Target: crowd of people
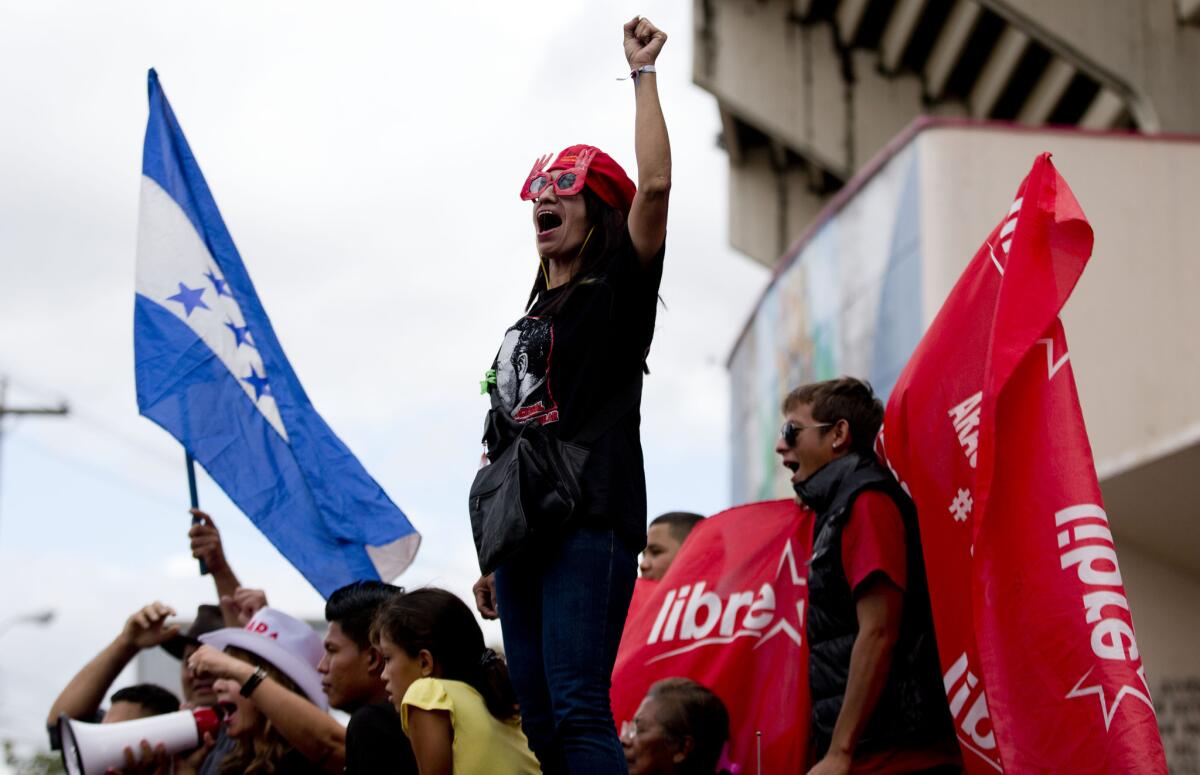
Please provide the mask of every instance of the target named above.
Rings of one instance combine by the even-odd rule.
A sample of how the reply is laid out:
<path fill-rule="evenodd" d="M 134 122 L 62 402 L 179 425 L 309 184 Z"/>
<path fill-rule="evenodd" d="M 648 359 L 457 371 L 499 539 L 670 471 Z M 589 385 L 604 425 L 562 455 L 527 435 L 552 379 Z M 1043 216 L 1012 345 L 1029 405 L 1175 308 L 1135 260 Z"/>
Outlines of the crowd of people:
<path fill-rule="evenodd" d="M 655 63 L 667 36 L 640 16 L 624 26 L 624 48 L 635 93 L 636 185 L 613 158 L 593 146 L 575 145 L 536 162 L 520 192 L 531 203 L 538 261 L 525 313 L 506 333 L 482 385 L 492 401 L 484 432 L 485 457 L 471 494 L 471 516 L 483 574 L 473 589 L 479 615 L 501 620 L 504 655 L 486 645 L 478 620 L 465 602 L 441 588 L 405 589 L 377 581 L 357 581 L 327 598 L 325 636 L 268 604 L 264 591 L 242 587 L 224 556 L 219 532 L 201 511 L 190 535 L 192 551 L 211 571 L 220 605 L 201 605 L 186 632 L 170 622 L 176 611 L 156 601 L 132 614 L 112 642 L 79 672 L 53 704 L 47 721 L 55 744 L 61 717 L 113 723 L 200 706 L 219 708 L 223 725 L 192 751 L 170 754 L 152 740 L 132 741 L 126 752 L 126 773 L 418 773 L 422 775 L 717 774 L 730 734 L 730 714 L 716 693 L 688 678 L 665 675 L 648 691 L 634 718 L 617 731 L 610 704 L 611 676 L 637 576 L 661 581 L 702 515 L 681 512 L 663 514 L 646 526 L 646 486 L 640 439 L 640 404 L 663 270 L 671 171 L 670 147 L 655 80 Z M 799 387 L 787 397 L 777 453 L 792 477 L 798 500 L 816 514 L 807 619 L 815 775 L 861 772 L 957 772 L 961 767 L 941 686 L 912 504 L 871 452 L 883 407 L 863 381 L 846 378 Z M 118 674 L 141 650 L 160 647 L 179 659 L 182 697 L 146 683 L 113 693 L 107 714 L 98 708 Z M 345 727 L 327 712 L 330 706 L 350 715 Z"/>
<path fill-rule="evenodd" d="M 109 724 L 167 713 L 183 708 L 216 707 L 223 721 L 217 735 L 207 735 L 196 750 L 171 756 L 151 741 L 134 741 L 127 752 L 129 773 L 351 773 L 419 772 L 383 676 L 385 665 L 379 647 L 371 642 L 371 629 L 382 606 L 405 590 L 379 581 L 358 581 L 335 591 L 326 601 L 324 639 L 308 624 L 269 606 L 264 591 L 236 587 L 221 597 L 222 605 L 200 605 L 186 631 L 169 621 L 177 612 L 160 602 L 148 604 L 130 616 L 114 640 L 80 670 L 52 704 L 47 721 L 52 748 L 60 748 L 60 718 Z M 151 684 L 137 684 L 113 693 L 107 712 L 100 712 L 101 702 L 118 675 L 144 649 L 160 648 L 179 660 L 182 700 L 167 689 Z M 201 522 L 190 529 L 193 556 L 207 563 L 219 588 L 231 573 L 224 559 L 219 533 L 207 514 L 199 513 Z M 327 712 L 332 707 L 350 715 L 345 727 Z"/>
<path fill-rule="evenodd" d="M 111 724 L 201 707 L 217 708 L 222 721 L 218 734 L 205 734 L 199 748 L 171 755 L 151 739 L 129 740 L 124 775 L 267 773 L 296 774 L 539 773 L 543 770 L 523 734 L 519 702 L 502 655 L 487 645 L 473 611 L 455 595 L 438 587 L 411 590 L 378 581 L 358 581 L 336 590 L 326 601 L 324 638 L 307 623 L 269 606 L 264 590 L 236 587 L 220 596 L 221 605 L 199 605 L 186 630 L 174 622 L 178 612 L 161 602 L 151 602 L 129 616 L 115 638 L 76 674 L 52 704 L 47 721 L 52 748 L 60 749 L 62 719 Z M 621 739 L 631 773 L 715 772 L 716 757 L 728 736 L 728 718 L 719 698 L 688 679 L 672 678 L 655 685 Z M 112 693 L 106 711 L 100 708 L 113 683 L 142 650 L 160 648 L 179 661 L 180 696 L 152 682 L 127 686 Z M 225 559 L 219 532 L 208 514 L 196 511 L 200 521 L 189 532 L 193 556 L 207 563 L 219 588 L 234 575 Z M 328 712 L 331 707 L 349 715 L 345 727 Z M 657 564 L 658 579 L 670 563 Z M 691 762 L 708 762 L 697 770 Z"/>

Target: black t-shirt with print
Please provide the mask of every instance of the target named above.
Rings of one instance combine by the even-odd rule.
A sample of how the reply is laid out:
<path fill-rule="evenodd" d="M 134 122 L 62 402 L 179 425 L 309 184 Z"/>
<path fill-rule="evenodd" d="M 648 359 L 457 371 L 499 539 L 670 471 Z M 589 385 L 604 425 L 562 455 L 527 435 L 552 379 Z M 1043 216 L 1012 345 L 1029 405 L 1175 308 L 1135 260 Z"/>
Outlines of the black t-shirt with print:
<path fill-rule="evenodd" d="M 498 405 L 518 422 L 536 422 L 557 433 L 564 441 L 574 439 L 620 390 L 639 380 L 653 335 L 665 244 L 647 267 L 640 262 L 627 231 L 615 250 L 606 257 L 603 268 L 589 278 L 541 293 L 528 314 L 507 330 L 494 364 Z M 611 527 L 633 552 L 641 551 L 645 544 L 646 497 L 644 468 L 640 439 L 640 409 L 628 412 L 594 443 L 582 476 L 583 506 L 580 524 Z"/>

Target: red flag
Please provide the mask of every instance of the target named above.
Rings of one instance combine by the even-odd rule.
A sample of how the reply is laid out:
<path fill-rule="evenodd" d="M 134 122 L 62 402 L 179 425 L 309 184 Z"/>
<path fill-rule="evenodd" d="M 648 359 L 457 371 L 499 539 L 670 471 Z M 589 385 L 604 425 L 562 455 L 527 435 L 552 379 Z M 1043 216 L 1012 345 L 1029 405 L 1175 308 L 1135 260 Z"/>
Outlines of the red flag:
<path fill-rule="evenodd" d="M 1045 153 L 1036 160 L 1013 205 L 966 268 L 892 391 L 879 441 L 880 452 L 917 504 L 945 687 L 969 772 L 1166 772 L 1166 763 L 1075 387 L 1059 313 L 1090 256 L 1093 233 L 1069 188 Z"/>
<path fill-rule="evenodd" d="M 758 774 L 758 732 L 761 736 L 762 773 L 802 773 L 806 762 L 810 718 L 804 614 L 807 601 L 807 561 L 811 552 L 812 513 L 789 500 L 739 506 L 716 515 L 696 525 L 662 581 L 641 584 L 640 601 L 631 609 L 614 670 L 612 696 L 616 725 L 632 719 L 647 690 L 656 680 L 678 676 L 691 678 L 713 690 L 724 702 L 731 718 L 730 759 L 744 775 Z"/>

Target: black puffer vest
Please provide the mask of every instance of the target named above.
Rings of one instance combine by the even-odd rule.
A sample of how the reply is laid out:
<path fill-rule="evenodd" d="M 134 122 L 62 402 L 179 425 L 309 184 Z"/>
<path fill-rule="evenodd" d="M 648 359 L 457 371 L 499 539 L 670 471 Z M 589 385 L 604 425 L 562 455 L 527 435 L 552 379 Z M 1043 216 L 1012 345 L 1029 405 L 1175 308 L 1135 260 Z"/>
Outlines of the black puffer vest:
<path fill-rule="evenodd" d="M 875 461 L 852 453 L 829 463 L 795 489 L 802 499 L 816 514 L 812 555 L 809 570 L 809 610 L 806 627 L 809 642 L 814 744 L 820 757 L 828 750 L 847 686 L 852 648 L 858 632 L 856 607 L 842 563 L 842 533 L 856 497 L 866 490 L 885 492 L 898 505 L 905 528 L 907 579 L 899 639 L 893 652 L 887 683 L 856 747 L 856 753 L 901 748 L 918 748 L 953 736 L 953 729 L 940 672 L 915 508 L 890 473 Z"/>

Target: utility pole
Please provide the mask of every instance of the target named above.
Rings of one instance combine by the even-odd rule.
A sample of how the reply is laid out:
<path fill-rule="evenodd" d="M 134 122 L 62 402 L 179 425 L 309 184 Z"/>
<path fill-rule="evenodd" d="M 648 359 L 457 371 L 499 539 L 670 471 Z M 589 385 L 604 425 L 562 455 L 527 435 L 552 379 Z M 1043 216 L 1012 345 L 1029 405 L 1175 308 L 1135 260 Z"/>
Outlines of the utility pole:
<path fill-rule="evenodd" d="M 0 377 L 0 449 L 2 449 L 4 424 L 7 417 L 12 416 L 66 416 L 70 412 L 65 402 L 56 407 L 37 406 L 31 407 L 13 407 L 8 405 L 6 401 L 7 380 Z"/>

